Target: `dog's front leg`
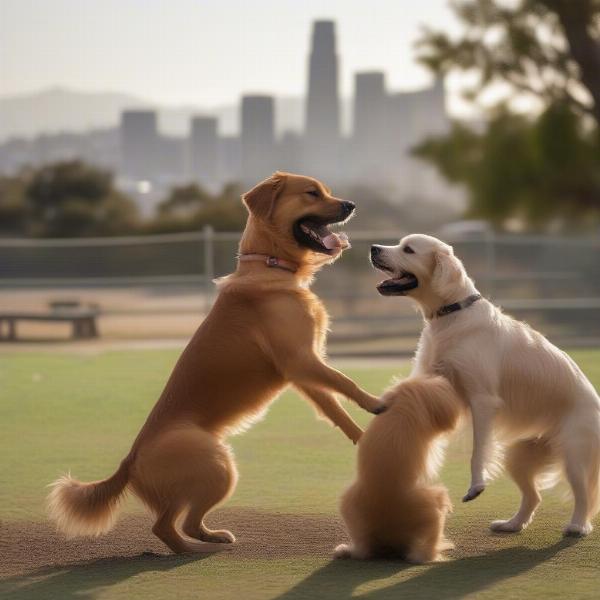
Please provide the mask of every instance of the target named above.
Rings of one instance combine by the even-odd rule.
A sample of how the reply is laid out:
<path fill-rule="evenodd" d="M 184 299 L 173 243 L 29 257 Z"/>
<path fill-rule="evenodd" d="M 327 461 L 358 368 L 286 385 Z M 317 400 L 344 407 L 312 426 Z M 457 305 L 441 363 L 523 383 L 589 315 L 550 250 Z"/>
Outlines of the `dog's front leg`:
<path fill-rule="evenodd" d="M 300 388 L 306 387 L 331 390 L 339 393 L 354 401 L 362 408 L 374 414 L 378 414 L 384 410 L 382 402 L 374 396 L 363 390 L 350 379 L 335 369 L 325 364 L 314 351 L 308 352 L 297 352 L 290 356 L 275 356 L 279 369 L 291 383 Z"/>
<path fill-rule="evenodd" d="M 356 445 L 363 432 L 361 429 L 339 403 L 333 395 L 321 389 L 305 385 L 299 385 L 298 389 L 312 401 L 316 406 L 318 411 L 324 415 L 333 425 L 339 427 L 350 440 Z"/>
<path fill-rule="evenodd" d="M 490 460 L 491 451 L 493 446 L 493 421 L 501 399 L 491 395 L 474 395 L 469 398 L 472 416 L 473 434 L 473 445 L 471 461 L 471 482 L 469 490 L 463 498 L 463 502 L 471 501 L 480 495 L 485 490 L 485 469 Z"/>
<path fill-rule="evenodd" d="M 315 355 L 312 355 L 308 357 L 303 357 L 295 364 L 292 381 L 298 385 L 307 385 L 330 389 L 340 393 L 355 402 L 363 409 L 374 414 L 378 414 L 384 410 L 384 406 L 380 400 L 374 396 L 363 390 L 350 379 L 340 372 L 324 363 Z"/>

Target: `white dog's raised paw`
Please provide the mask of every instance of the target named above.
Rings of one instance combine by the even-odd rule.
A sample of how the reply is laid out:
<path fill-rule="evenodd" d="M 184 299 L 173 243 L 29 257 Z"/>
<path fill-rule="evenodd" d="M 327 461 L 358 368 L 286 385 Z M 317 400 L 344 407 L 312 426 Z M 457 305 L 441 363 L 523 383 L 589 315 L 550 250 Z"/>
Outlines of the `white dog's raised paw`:
<path fill-rule="evenodd" d="M 585 525 L 581 525 L 570 523 L 563 530 L 564 536 L 569 537 L 583 537 L 587 535 L 592 532 L 593 528 L 592 523 L 586 523 Z"/>
<path fill-rule="evenodd" d="M 475 484 L 470 487 L 466 495 L 462 498 L 462 502 L 467 502 L 471 501 L 479 496 L 485 489 L 485 484 Z"/>
<path fill-rule="evenodd" d="M 525 528 L 525 524 L 509 519 L 511 520 L 498 520 L 494 521 L 490 524 L 490 528 L 493 532 L 502 533 L 517 533 L 521 531 Z"/>

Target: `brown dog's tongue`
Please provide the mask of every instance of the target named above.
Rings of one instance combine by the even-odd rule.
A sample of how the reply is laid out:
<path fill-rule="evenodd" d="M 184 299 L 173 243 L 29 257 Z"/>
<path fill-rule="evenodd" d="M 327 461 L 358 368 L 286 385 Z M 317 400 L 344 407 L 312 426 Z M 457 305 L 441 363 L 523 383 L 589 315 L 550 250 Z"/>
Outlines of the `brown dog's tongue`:
<path fill-rule="evenodd" d="M 332 233 L 322 238 L 322 242 L 326 249 L 331 249 L 336 248 L 341 246 L 341 243 L 337 235 Z"/>
<path fill-rule="evenodd" d="M 336 233 L 331 233 L 323 238 L 322 237 L 322 242 L 326 249 L 331 249 L 345 247 L 349 246 L 347 234 L 343 233 L 335 234 Z"/>

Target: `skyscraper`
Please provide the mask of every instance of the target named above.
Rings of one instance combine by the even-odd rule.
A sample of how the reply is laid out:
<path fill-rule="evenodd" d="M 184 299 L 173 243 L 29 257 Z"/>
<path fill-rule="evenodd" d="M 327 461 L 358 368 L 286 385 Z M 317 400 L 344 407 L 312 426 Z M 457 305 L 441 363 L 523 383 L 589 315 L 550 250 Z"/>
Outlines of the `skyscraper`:
<path fill-rule="evenodd" d="M 366 174 L 377 178 L 377 173 L 385 147 L 386 129 L 386 100 L 385 77 L 383 72 L 374 71 L 355 74 L 355 88 L 353 118 L 353 163 L 355 170 L 355 175 L 362 176 Z"/>
<path fill-rule="evenodd" d="M 157 162 L 158 144 L 157 117 L 155 111 L 139 110 L 126 110 L 121 113 L 120 134 L 123 171 L 128 176 L 138 179 L 149 179 L 154 176 Z"/>
<path fill-rule="evenodd" d="M 305 148 L 305 164 L 308 171 L 316 176 L 332 177 L 338 173 L 338 161 L 340 130 L 340 105 L 338 91 L 338 58 L 336 53 L 335 26 L 334 21 L 315 21 L 313 28 L 311 51 L 309 59 L 308 90 L 306 105 Z"/>
<path fill-rule="evenodd" d="M 212 117 L 201 117 L 197 116 L 192 119 L 189 141 L 189 176 L 194 180 L 206 183 L 215 182 L 218 176 L 217 169 L 218 146 L 217 129 L 217 119 Z"/>
<path fill-rule="evenodd" d="M 245 183 L 251 183 L 268 176 L 277 168 L 274 164 L 274 145 L 275 141 L 274 122 L 274 102 L 272 96 L 251 95 L 253 96 L 243 96 L 241 107 L 241 150 L 242 178 Z"/>

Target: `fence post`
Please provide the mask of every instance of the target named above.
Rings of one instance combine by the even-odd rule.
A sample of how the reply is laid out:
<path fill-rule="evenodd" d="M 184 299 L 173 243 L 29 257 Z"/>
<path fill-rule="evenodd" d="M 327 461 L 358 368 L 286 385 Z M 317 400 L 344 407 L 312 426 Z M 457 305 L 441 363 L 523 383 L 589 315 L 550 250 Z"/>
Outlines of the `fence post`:
<path fill-rule="evenodd" d="M 212 282 L 215 277 L 214 252 L 214 228 L 210 225 L 205 225 L 202 231 L 203 235 L 204 257 L 204 265 L 205 299 L 208 304 L 212 290 Z"/>

